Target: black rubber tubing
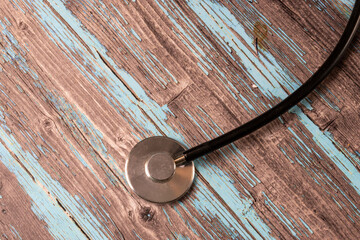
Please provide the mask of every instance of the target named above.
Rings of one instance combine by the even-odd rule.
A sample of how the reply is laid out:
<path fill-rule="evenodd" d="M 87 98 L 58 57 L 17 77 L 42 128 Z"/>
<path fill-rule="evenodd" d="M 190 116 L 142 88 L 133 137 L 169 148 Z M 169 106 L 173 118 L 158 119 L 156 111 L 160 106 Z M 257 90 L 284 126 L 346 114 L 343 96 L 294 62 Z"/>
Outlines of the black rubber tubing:
<path fill-rule="evenodd" d="M 304 84 L 282 101 L 272 108 L 255 118 L 235 129 L 216 138 L 201 144 L 185 151 L 183 154 L 187 163 L 189 162 L 225 146 L 253 132 L 287 112 L 291 108 L 297 104 L 316 88 L 328 75 L 344 55 L 352 40 L 353 39 L 360 24 L 360 20 L 359 16 L 360 12 L 360 0 L 356 0 L 352 13 L 345 29 L 339 41 L 332 52 L 324 63 Z"/>

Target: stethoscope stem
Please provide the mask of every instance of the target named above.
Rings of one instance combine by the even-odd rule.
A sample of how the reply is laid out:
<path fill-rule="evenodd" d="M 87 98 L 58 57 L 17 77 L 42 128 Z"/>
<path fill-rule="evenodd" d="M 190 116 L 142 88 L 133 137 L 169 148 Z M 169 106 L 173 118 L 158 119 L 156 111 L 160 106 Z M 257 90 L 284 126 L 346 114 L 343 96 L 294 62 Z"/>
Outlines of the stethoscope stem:
<path fill-rule="evenodd" d="M 186 159 L 185 155 L 181 155 L 181 156 L 176 158 L 175 160 L 174 158 L 174 162 L 176 166 L 177 167 L 181 166 L 187 163 L 188 162 L 192 162 Z"/>

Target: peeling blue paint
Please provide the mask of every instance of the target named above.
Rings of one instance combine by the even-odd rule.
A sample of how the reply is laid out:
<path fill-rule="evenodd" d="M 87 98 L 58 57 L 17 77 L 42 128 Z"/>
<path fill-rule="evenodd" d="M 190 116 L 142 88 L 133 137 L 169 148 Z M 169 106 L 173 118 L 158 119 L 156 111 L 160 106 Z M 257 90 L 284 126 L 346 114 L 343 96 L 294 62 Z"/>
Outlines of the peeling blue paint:
<path fill-rule="evenodd" d="M 172 114 L 167 105 L 161 106 L 151 99 L 137 82 L 134 76 L 119 67 L 107 54 L 106 48 L 82 26 L 81 22 L 66 8 L 63 1 L 48 0 L 52 6 L 69 24 L 93 51 L 89 53 L 69 30 L 57 18 L 43 1 L 27 1 L 28 7 L 36 9 L 37 15 L 49 37 L 69 55 L 69 59 L 105 98 L 118 113 L 124 116 L 134 131 L 130 133 L 139 139 L 149 136 L 165 134 L 183 142 L 185 138 L 176 130 L 166 123 L 168 116 Z M 58 206 L 47 206 L 51 200 L 38 183 L 50 190 L 79 222 L 89 236 L 98 239 L 110 237 L 109 232 L 94 214 L 90 213 L 88 203 L 80 196 L 72 196 L 56 181 L 52 179 L 36 161 L 36 153 L 23 150 L 17 143 L 14 137 L 6 132 L 7 126 L 3 125 L 1 129 L 1 137 L 6 145 L 0 144 L 0 152 L 3 162 L 15 175 L 34 203 L 33 210 L 39 218 L 43 219 L 48 223 L 50 233 L 54 236 L 70 239 L 68 234 L 73 231 L 74 236 L 80 239 L 85 237 Z M 188 6 L 203 20 L 203 24 L 219 37 L 219 42 L 230 57 L 233 51 L 242 59 L 241 67 L 268 98 L 274 101 L 286 97 L 287 93 L 281 86 L 285 87 L 288 91 L 292 91 L 298 87 L 300 83 L 284 66 L 280 65 L 272 55 L 263 52 L 257 60 L 249 49 L 254 50 L 251 37 L 228 10 L 215 2 L 208 1 L 200 7 L 199 1 L 187 1 Z M 201 160 L 197 165 L 197 169 L 205 179 L 228 205 L 245 227 L 239 224 L 237 219 L 232 216 L 212 194 L 202 182 L 197 181 L 193 202 L 196 210 L 208 217 L 217 218 L 221 223 L 221 228 L 234 238 L 240 237 L 272 238 L 270 229 L 258 215 L 252 206 L 253 202 L 244 188 L 244 192 L 240 192 L 234 185 L 231 176 L 215 166 Z M 116 163 L 108 153 L 102 141 L 103 136 L 79 110 L 69 104 L 57 93 L 52 91 L 38 78 L 33 70 L 29 69 L 22 55 L 26 53 L 7 30 L 8 21 L 4 19 L 4 23 L 0 22 L 2 34 L 7 36 L 5 52 L 0 59 L 13 64 L 16 62 L 20 68 L 34 78 L 36 87 L 46 92 L 45 100 L 50 100 L 60 112 L 67 112 L 62 115 L 67 125 L 78 128 L 89 135 L 91 146 L 103 156 L 107 157 L 119 175 L 123 176 Z M 359 194 L 360 181 L 359 174 L 345 153 L 346 149 L 335 142 L 330 134 L 322 132 L 298 107 L 293 110 L 302 123 L 314 136 L 308 136 L 319 145 L 324 153 L 343 171 L 349 182 Z M 159 5 L 176 27 L 173 31 L 179 36 L 178 30 L 186 39 L 181 38 L 184 44 L 194 51 L 199 60 L 198 66 L 207 74 L 214 69 L 222 73 L 208 58 L 206 53 L 191 39 L 198 33 L 192 22 L 184 21 L 193 32 L 186 32 L 167 9 L 171 1 Z M 241 96 L 230 80 L 224 80 L 224 83 L 235 99 L 241 102 L 248 112 L 258 113 L 257 109 L 251 102 L 252 97 L 256 98 L 250 87 L 245 85 L 253 96 L 247 97 Z M 168 77 L 158 81 L 164 87 L 170 81 L 178 82 L 165 67 L 149 52 L 145 61 L 149 72 L 156 77 L 153 65 L 164 69 Z M 295 228 L 299 226 L 291 216 L 286 217 L 267 197 L 266 202 L 278 212 L 278 217 L 288 226 L 295 236 L 302 233 Z M 35 184 L 9 153 L 9 149 L 27 163 L 30 170 L 42 173 L 36 176 L 39 182 Z M 296 54 L 299 60 L 306 64 L 302 58 L 305 52 L 279 29 L 278 33 Z M 135 98 L 99 58 L 97 52 L 105 58 L 135 93 Z M 239 173 L 254 187 L 259 180 L 243 165 L 245 170 Z M 227 155 L 223 152 L 235 152 L 242 157 L 237 161 L 248 161 L 238 148 L 232 147 L 220 152 L 225 159 Z M 293 140 L 301 147 L 304 153 L 314 151 L 303 144 L 300 137 Z M 135 54 L 140 57 L 133 42 L 122 39 Z M 75 156 L 85 167 L 89 166 L 76 150 L 72 149 Z M 69 224 L 72 231 L 65 232 L 56 227 L 60 224 Z M 245 45 L 232 34 L 229 28 L 235 29 L 243 38 Z M 222 130 L 212 122 L 214 135 Z M 109 218 L 106 213 L 98 212 L 102 219 Z M 141 42 L 140 36 L 131 29 L 131 33 Z M 202 43 L 211 49 L 211 44 L 204 39 Z M 97 78 L 106 79 L 105 85 L 100 83 Z M 204 136 L 211 137 L 198 125 Z M 358 156 L 352 156 L 352 161 L 359 162 Z M 92 161 L 99 161 L 93 151 Z M 311 104 L 304 101 L 305 106 L 311 110 Z M 128 24 L 122 14 L 118 11 L 124 23 Z M 80 56 L 81 61 L 71 57 L 71 55 Z M 303 225 L 312 233 L 311 229 L 300 219 Z M 13 1 L 14 7 L 19 8 L 17 1 Z M 217 18 L 215 13 L 222 14 L 223 18 Z M 110 17 L 103 9 L 101 14 Z M 45 154 L 45 148 L 37 147 Z M 185 206 L 180 205 L 185 211 L 189 211 Z M 110 182 L 116 181 L 109 175 Z M 63 164 L 68 168 L 68 164 L 62 160 Z M 190 223 L 182 219 L 191 228 Z M 134 230 L 134 235 L 141 238 Z M 319 10 L 325 7 L 318 5 Z M 178 9 L 172 10 L 180 14 Z M 207 12 L 213 13 L 211 18 Z M 49 216 L 53 210 L 55 215 Z M 295 137 L 295 132 L 289 128 Z M 287 149 L 282 149 L 285 155 Z M 213 236 L 218 234 L 212 231 Z M 338 108 L 334 103 L 333 108 Z M 202 121 L 207 121 L 199 116 Z M 27 133 L 23 133 L 25 138 Z M 37 204 L 42 204 L 40 208 Z"/>

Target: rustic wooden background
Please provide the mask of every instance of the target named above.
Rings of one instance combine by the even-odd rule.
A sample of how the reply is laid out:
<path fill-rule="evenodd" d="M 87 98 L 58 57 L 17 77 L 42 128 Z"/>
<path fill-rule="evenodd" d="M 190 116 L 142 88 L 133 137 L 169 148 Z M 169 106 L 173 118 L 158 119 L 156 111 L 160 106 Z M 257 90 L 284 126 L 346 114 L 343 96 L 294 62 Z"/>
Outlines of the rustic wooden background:
<path fill-rule="evenodd" d="M 320 88 L 282 117 L 253 134 L 196 162 L 196 180 L 189 194 L 173 204 L 156 205 L 140 199 L 129 188 L 124 176 L 125 161 L 132 146 L 142 139 L 153 135 L 167 135 L 190 147 L 219 135 L 249 120 L 277 103 L 300 85 L 322 64 L 337 42 L 349 18 L 355 0 L 182 0 L 1 0 L 0 8 L 0 239 L 262 239 L 360 239 L 360 84 L 360 33 L 343 61 Z"/>

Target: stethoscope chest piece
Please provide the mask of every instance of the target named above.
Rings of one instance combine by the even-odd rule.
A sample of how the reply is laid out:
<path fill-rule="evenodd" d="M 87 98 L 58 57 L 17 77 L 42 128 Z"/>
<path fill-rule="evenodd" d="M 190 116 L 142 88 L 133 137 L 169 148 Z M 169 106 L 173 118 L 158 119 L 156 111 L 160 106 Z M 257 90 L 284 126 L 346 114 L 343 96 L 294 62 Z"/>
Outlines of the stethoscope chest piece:
<path fill-rule="evenodd" d="M 184 147 L 176 141 L 167 137 L 150 137 L 138 143 L 131 151 L 128 159 L 126 163 L 126 177 L 130 186 L 137 195 L 146 200 L 157 203 L 163 203 L 173 201 L 183 196 L 190 188 L 194 180 L 195 171 L 195 167 L 193 162 L 183 166 L 177 167 L 174 160 L 184 152 Z"/>

